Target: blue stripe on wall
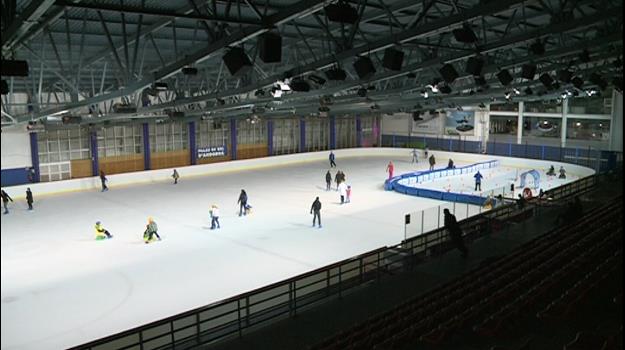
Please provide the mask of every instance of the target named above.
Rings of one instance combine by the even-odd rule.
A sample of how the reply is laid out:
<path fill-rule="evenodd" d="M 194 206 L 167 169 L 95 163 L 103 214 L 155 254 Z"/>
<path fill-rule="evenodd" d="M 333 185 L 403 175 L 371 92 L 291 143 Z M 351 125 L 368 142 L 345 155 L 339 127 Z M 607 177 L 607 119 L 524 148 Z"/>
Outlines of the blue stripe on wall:
<path fill-rule="evenodd" d="M 90 134 L 90 142 L 92 166 L 92 172 L 93 176 L 98 176 L 99 174 L 99 161 L 98 148 L 97 135 L 97 131 L 91 131 Z"/>
<path fill-rule="evenodd" d="M 269 156 L 273 156 L 273 136 L 274 128 L 272 119 L 267 121 L 268 139 L 268 154 Z"/>
<path fill-rule="evenodd" d="M 1 169 L 0 179 L 1 177 L 0 184 L 2 186 L 9 186 L 20 185 L 29 183 L 28 174 L 30 169 L 25 167 L 24 168 L 10 169 Z"/>
<path fill-rule="evenodd" d="M 231 140 L 231 160 L 236 160 L 237 158 L 237 129 L 236 122 L 235 118 L 230 120 Z"/>
<path fill-rule="evenodd" d="M 197 163 L 197 154 L 196 133 L 196 126 L 195 122 L 191 121 L 193 122 L 189 122 L 189 138 L 190 160 L 190 164 L 192 165 L 196 165 Z"/>
<path fill-rule="evenodd" d="M 143 123 L 143 136 L 144 158 L 144 169 L 146 170 L 150 170 L 151 166 L 151 153 L 150 149 L 149 128 L 149 124 L 147 123 Z"/>

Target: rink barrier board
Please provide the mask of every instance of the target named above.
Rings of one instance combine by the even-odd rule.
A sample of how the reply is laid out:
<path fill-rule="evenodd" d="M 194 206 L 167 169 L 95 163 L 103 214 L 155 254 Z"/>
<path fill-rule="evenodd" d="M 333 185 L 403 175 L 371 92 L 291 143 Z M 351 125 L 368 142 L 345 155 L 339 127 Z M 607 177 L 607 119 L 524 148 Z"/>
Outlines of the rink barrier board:
<path fill-rule="evenodd" d="M 180 175 L 180 181 L 189 178 L 214 175 L 223 175 L 243 171 L 249 171 L 270 168 L 276 168 L 322 161 L 328 162 L 329 150 L 319 152 L 293 154 L 243 160 L 230 161 L 177 168 Z M 18 199 L 24 199 L 26 187 L 30 187 L 36 197 L 79 191 L 100 190 L 100 177 L 89 177 L 87 178 L 5 187 L 5 191 L 12 197 Z M 170 181 L 173 168 L 147 171 L 141 171 L 111 175 L 106 171 L 109 158 L 113 163 L 121 159 L 114 157 L 108 157 L 101 163 L 109 181 L 108 185 L 112 190 L 129 186 Z M 340 168 L 341 158 L 368 157 L 389 157 L 389 159 L 412 159 L 406 149 L 386 148 L 352 148 L 348 149 L 333 150 L 337 158 L 337 162 Z M 466 153 L 452 153 L 440 151 L 430 152 L 440 158 L 453 158 L 460 159 L 464 162 L 478 162 L 486 160 L 499 160 L 503 166 L 518 167 L 521 159 Z M 567 166 L 567 171 L 580 177 L 594 174 L 594 170 L 580 166 L 540 160 L 523 160 L 525 163 L 524 167 L 542 168 L 547 169 L 552 163 L 556 166 L 563 165 Z M 143 167 L 143 155 L 137 155 L 136 159 L 129 160 L 134 166 Z M 384 170 L 382 165 L 379 177 L 383 178 Z"/>
<path fill-rule="evenodd" d="M 141 326 L 85 344 L 71 348 L 69 350 L 90 350 L 115 349 L 119 350 L 167 348 L 190 349 L 226 338 L 241 336 L 246 331 L 259 325 L 295 316 L 297 313 L 329 300 L 338 298 L 369 282 L 378 282 L 390 272 L 413 269 L 417 264 L 417 260 L 426 261 L 445 253 L 453 248 L 449 246 L 449 239 L 445 229 L 440 228 L 419 236 L 408 239 L 395 246 L 380 248 L 315 270 L 304 274 L 192 310 Z M 469 232 L 467 239 L 474 240 L 488 233 L 480 228 L 490 222 L 514 215 L 516 204 L 508 204 L 458 222 L 465 232 Z M 548 191 L 548 197 L 566 198 L 584 193 L 593 189 L 596 182 L 596 176 L 590 176 Z M 325 283 L 325 288 L 320 289 L 316 287 L 307 293 L 303 291 L 307 288 Z M 251 312 L 254 305 L 264 305 L 265 309 L 258 307 L 256 313 Z M 288 293 L 288 301 L 282 297 Z M 269 302 L 275 298 L 281 301 Z"/>

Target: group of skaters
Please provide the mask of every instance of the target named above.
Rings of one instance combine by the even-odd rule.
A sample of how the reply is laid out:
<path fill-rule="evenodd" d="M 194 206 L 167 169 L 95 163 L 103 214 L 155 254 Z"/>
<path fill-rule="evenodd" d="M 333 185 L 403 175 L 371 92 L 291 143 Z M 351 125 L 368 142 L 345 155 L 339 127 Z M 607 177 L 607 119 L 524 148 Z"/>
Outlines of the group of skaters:
<path fill-rule="evenodd" d="M 559 170 L 559 173 L 558 178 L 561 179 L 566 179 L 566 171 L 562 165 Z M 547 176 L 556 176 L 555 168 L 552 164 L 549 169 L 546 173 Z"/>
<path fill-rule="evenodd" d="M 8 205 L 9 201 L 14 203 L 14 201 L 4 190 L 0 190 L 0 196 L 2 200 L 4 210 L 3 214 L 9 214 Z M 32 192 L 30 188 L 26 188 L 26 201 L 28 206 L 28 210 L 33 210 L 33 205 L 34 201 Z"/>

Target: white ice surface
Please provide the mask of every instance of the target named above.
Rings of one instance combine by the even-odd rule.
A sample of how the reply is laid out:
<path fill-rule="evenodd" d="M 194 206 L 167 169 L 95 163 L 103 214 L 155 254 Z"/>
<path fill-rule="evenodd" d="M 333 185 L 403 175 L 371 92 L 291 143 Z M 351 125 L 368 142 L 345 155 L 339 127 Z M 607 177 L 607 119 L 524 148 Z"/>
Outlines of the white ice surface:
<path fill-rule="evenodd" d="M 314 162 L 213 176 L 182 178 L 177 186 L 168 179 L 156 184 L 120 187 L 110 182 L 110 192 L 86 191 L 35 198 L 35 210 L 29 213 L 23 200 L 10 204 L 11 213 L 1 217 L 1 349 L 60 349 L 77 345 L 236 295 L 275 282 L 387 245 L 398 244 L 404 237 L 403 215 L 407 213 L 439 205 L 440 201 L 419 198 L 383 191 L 383 184 L 388 157 L 375 157 L 337 159 L 338 168 L 346 173 L 348 184 L 352 185 L 352 203 L 341 207 L 338 192 L 325 192 L 326 162 Z M 154 216 L 164 241 L 148 245 L 141 242 L 147 216 Z M 239 218 L 236 202 L 241 188 L 246 189 L 255 212 L 247 217 Z M 317 195 L 322 201 L 323 229 L 312 228 L 311 204 Z M 220 205 L 222 230 L 209 231 L 208 208 L 213 203 Z M 426 162 L 413 166 L 408 155 L 403 159 L 394 159 L 397 174 L 427 167 Z M 98 219 L 115 236 L 112 240 L 94 241 L 93 225 Z"/>

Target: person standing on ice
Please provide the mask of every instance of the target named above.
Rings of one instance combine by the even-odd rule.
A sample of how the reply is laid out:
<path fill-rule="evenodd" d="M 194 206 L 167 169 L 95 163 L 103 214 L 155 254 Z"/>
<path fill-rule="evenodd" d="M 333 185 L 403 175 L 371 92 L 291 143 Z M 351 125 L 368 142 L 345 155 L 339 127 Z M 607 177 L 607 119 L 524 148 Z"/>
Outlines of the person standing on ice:
<path fill-rule="evenodd" d="M 475 191 L 482 191 L 481 186 L 481 181 L 483 177 L 481 173 L 479 171 L 474 175 L 475 181 Z"/>
<path fill-rule="evenodd" d="M 411 153 L 412 155 L 412 163 L 418 163 L 418 152 L 416 148 L 414 148 Z"/>
<path fill-rule="evenodd" d="M 151 216 L 148 219 L 148 223 L 146 227 L 146 229 L 144 233 L 144 240 L 146 244 L 151 242 L 153 239 L 154 234 L 158 239 L 160 242 L 161 238 L 157 233 L 158 227 L 156 223 Z"/>
<path fill-rule="evenodd" d="M 453 160 L 450 157 L 448 164 L 447 169 L 454 169 L 455 167 Z"/>
<path fill-rule="evenodd" d="M 337 191 L 338 191 L 341 180 L 341 173 L 342 172 L 338 171 L 335 176 L 335 180 L 337 187 Z"/>
<path fill-rule="evenodd" d="M 242 189 L 237 203 L 240 205 L 240 210 L 239 217 L 241 217 L 243 215 L 247 215 L 247 205 L 248 197 L 245 191 L 245 190 Z"/>
<path fill-rule="evenodd" d="M 310 213 L 314 215 L 313 220 L 313 228 L 315 225 L 317 219 L 318 221 L 318 227 L 321 228 L 321 218 L 320 211 L 322 206 L 318 196 L 316 198 L 311 207 Z"/>
<path fill-rule="evenodd" d="M 101 192 L 108 191 L 108 187 L 107 187 L 106 183 L 108 180 L 105 175 L 105 174 L 101 169 L 100 171 L 100 175 L 99 175 L 101 182 L 102 189 Z"/>
<path fill-rule="evenodd" d="M 436 164 L 434 155 L 432 154 L 429 158 L 430 171 L 433 171 L 434 169 L 435 164 Z"/>
<path fill-rule="evenodd" d="M 218 205 L 213 204 L 210 211 L 211 221 L 211 230 L 216 229 L 214 228 L 220 229 L 219 216 L 220 216 L 219 209 L 217 206 Z"/>
<path fill-rule="evenodd" d="M 13 199 L 3 190 L 1 190 L 0 195 L 2 199 L 4 210 L 4 214 L 8 214 L 9 213 L 7 205 L 9 201 L 13 202 Z"/>
<path fill-rule="evenodd" d="M 27 187 L 26 194 L 26 199 L 29 209 L 29 210 L 33 210 L 33 205 L 32 205 L 34 201 L 33 202 L 33 197 L 32 192 L 29 187 L 28 189 Z"/>
<path fill-rule="evenodd" d="M 329 170 L 328 171 L 325 176 L 326 184 L 326 190 L 329 191 L 331 190 L 332 176 Z"/>
<path fill-rule="evenodd" d="M 350 185 L 348 185 L 346 191 L 346 203 L 350 203 L 351 201 L 351 192 L 352 190 Z"/>
<path fill-rule="evenodd" d="M 392 161 L 389 161 L 389 165 L 388 163 L 386 170 L 387 171 L 389 175 L 388 180 L 390 181 L 392 179 L 394 171 L 394 165 Z"/>
<path fill-rule="evenodd" d="M 331 151 L 330 155 L 329 156 L 330 166 L 331 168 L 336 167 L 335 158 L 335 156 L 333 152 Z"/>
<path fill-rule="evenodd" d="M 347 193 L 347 186 L 345 182 L 341 182 L 339 185 L 339 189 L 338 187 L 340 194 L 341 204 L 344 204 Z"/>
<path fill-rule="evenodd" d="M 174 180 L 174 184 L 177 184 L 177 182 L 180 176 L 179 175 L 179 174 L 175 168 L 173 171 L 172 177 Z"/>
<path fill-rule="evenodd" d="M 113 238 L 109 231 L 105 229 L 102 225 L 100 221 L 97 221 L 95 225 L 96 240 L 100 240 Z"/>
<path fill-rule="evenodd" d="M 566 172 L 563 166 L 561 166 L 559 170 L 559 177 L 557 178 L 562 179 L 566 179 Z"/>
<path fill-rule="evenodd" d="M 428 146 L 426 144 L 424 151 L 424 158 L 428 159 L 426 158 L 428 158 L 429 150 Z"/>

